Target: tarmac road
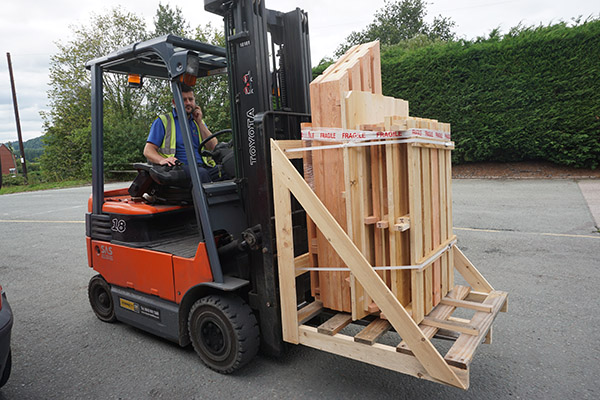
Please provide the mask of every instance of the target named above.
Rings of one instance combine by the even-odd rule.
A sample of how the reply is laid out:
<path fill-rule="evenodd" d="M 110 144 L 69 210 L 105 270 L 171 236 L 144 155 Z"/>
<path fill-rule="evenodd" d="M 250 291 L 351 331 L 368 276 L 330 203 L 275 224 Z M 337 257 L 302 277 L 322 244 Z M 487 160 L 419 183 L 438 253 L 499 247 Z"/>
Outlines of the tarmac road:
<path fill-rule="evenodd" d="M 120 323 L 106 324 L 96 318 L 90 308 L 87 297 L 87 282 L 95 273 L 87 267 L 83 223 L 90 187 L 0 196 L 0 282 L 6 291 L 15 315 L 13 334 L 13 373 L 7 385 L 0 390 L 0 399 L 276 399 L 565 399 L 595 399 L 600 397 L 599 367 L 600 363 L 599 336 L 600 237 L 591 211 L 577 183 L 571 180 L 455 180 L 453 185 L 455 230 L 461 248 L 495 288 L 509 292 L 509 312 L 498 316 L 495 323 L 493 344 L 480 347 L 471 366 L 471 388 L 466 392 L 295 345 L 281 360 L 259 356 L 247 367 L 233 375 L 222 376 L 204 367 L 191 347 L 183 348 Z"/>

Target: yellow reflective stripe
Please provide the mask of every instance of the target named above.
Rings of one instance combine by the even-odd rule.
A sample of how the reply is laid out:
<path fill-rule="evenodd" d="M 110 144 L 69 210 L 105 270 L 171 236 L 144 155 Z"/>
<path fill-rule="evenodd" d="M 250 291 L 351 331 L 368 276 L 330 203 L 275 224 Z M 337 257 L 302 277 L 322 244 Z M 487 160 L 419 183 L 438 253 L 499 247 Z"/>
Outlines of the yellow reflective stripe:
<path fill-rule="evenodd" d="M 175 156 L 176 148 L 176 133 L 174 119 L 172 113 L 171 113 L 164 115 L 164 114 L 159 116 L 163 124 L 165 131 L 164 139 L 158 151 L 162 156 L 166 158 Z"/>
<path fill-rule="evenodd" d="M 214 160 L 210 157 L 202 156 L 202 160 L 206 166 L 211 167 L 217 166 Z M 197 122 L 194 119 L 194 124 L 196 125 L 198 133 L 200 143 L 203 139 L 201 140 L 202 137 L 200 132 L 200 128 Z M 200 148 L 199 151 L 201 150 Z"/>
<path fill-rule="evenodd" d="M 159 154 L 165 158 L 175 156 L 176 148 L 176 128 L 173 115 L 170 113 L 166 115 L 160 115 L 159 117 L 161 120 L 165 129 L 165 135 L 161 146 L 158 150 Z M 206 166 L 211 167 L 215 167 L 216 165 L 215 161 L 211 157 L 202 156 L 202 160 Z M 201 137 L 200 128 L 197 122 L 194 119 L 194 124 L 196 125 L 199 141 Z M 166 143 L 169 143 L 169 147 L 166 147 Z"/>

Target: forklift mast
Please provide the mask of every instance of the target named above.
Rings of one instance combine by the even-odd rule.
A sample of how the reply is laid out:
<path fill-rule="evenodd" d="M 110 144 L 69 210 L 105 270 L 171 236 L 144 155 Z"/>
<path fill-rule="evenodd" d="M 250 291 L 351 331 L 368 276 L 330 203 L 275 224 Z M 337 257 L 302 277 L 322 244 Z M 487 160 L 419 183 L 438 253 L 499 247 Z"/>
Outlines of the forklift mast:
<path fill-rule="evenodd" d="M 231 105 L 233 138 L 237 170 L 248 226 L 260 226 L 262 237 L 262 249 L 251 253 L 249 257 L 252 289 L 249 294 L 250 306 L 259 311 L 263 351 L 276 355 L 282 352 L 281 326 L 275 246 L 270 149 L 270 139 L 283 140 L 301 138 L 300 123 L 310 121 L 309 83 L 312 77 L 307 14 L 298 8 L 286 13 L 266 9 L 263 0 L 205 0 L 205 10 L 224 16 L 227 59 Z M 293 213 L 294 230 L 306 231 L 306 215 L 296 203 Z M 310 296 L 308 279 L 298 284 L 300 298 Z M 307 241 L 295 243 L 295 252 L 298 256 L 308 251 Z M 302 174 L 302 165 L 298 163 L 297 168 Z"/>

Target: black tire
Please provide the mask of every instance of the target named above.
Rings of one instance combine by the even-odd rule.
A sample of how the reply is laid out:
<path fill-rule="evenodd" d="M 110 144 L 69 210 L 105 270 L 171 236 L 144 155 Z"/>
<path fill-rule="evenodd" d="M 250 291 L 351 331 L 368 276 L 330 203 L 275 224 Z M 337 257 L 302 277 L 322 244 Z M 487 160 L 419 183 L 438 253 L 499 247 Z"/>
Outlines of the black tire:
<path fill-rule="evenodd" d="M 210 368 L 220 373 L 228 374 L 237 370 L 246 364 L 257 354 L 260 344 L 260 335 L 257 321 L 249 306 L 240 298 L 235 296 L 209 295 L 199 300 L 192 306 L 188 318 L 188 327 L 191 341 L 195 350 L 205 364 Z"/>
<path fill-rule="evenodd" d="M 88 295 L 91 307 L 94 312 L 99 319 L 105 322 L 113 322 L 116 320 L 113 301 L 109 285 L 101 275 L 97 275 L 92 277 L 89 283 L 88 290 Z"/>
<path fill-rule="evenodd" d="M 2 388 L 7 382 L 9 378 L 11 373 L 12 363 L 12 353 L 10 350 L 9 352 L 5 368 L 1 377 L 0 378 L 0 388 Z"/>

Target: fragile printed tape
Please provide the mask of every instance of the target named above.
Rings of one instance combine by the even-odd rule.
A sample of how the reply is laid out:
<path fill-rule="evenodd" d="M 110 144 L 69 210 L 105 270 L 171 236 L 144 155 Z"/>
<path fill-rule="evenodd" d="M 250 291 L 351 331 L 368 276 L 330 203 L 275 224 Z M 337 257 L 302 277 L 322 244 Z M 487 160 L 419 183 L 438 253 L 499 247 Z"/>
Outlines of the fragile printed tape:
<path fill-rule="evenodd" d="M 447 141 L 451 140 L 451 133 L 429 129 L 417 128 L 413 128 L 402 131 L 373 131 L 355 130 L 340 128 L 333 128 L 311 127 L 302 130 L 302 140 L 308 140 L 331 141 L 359 141 L 389 139 L 416 138 L 422 138 L 435 139 Z"/>

